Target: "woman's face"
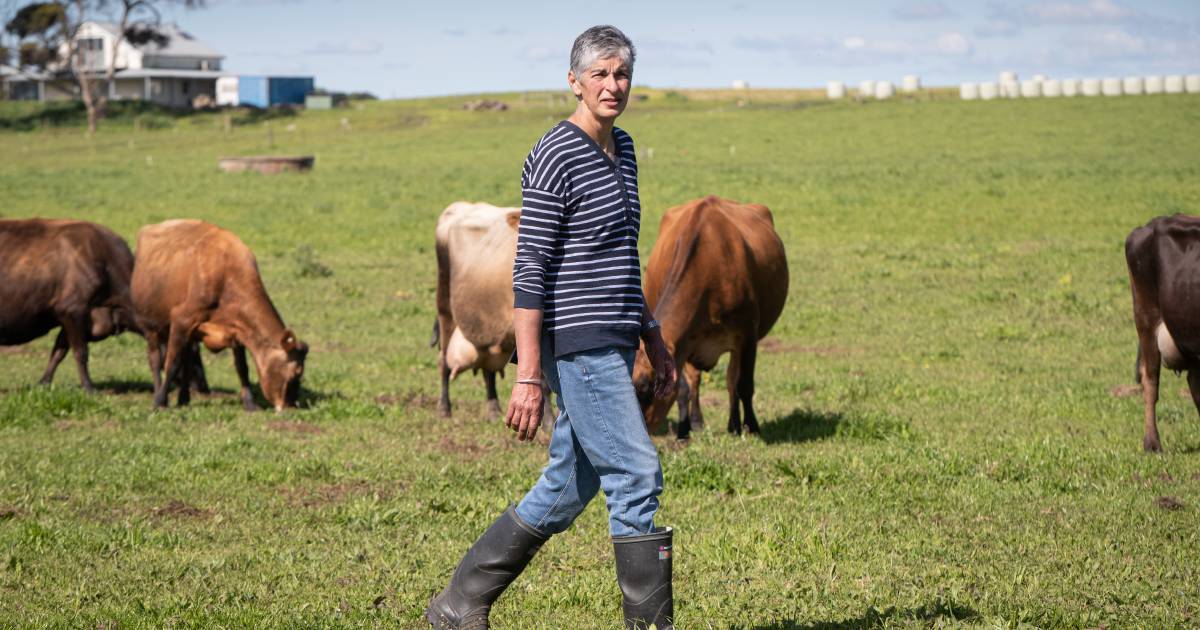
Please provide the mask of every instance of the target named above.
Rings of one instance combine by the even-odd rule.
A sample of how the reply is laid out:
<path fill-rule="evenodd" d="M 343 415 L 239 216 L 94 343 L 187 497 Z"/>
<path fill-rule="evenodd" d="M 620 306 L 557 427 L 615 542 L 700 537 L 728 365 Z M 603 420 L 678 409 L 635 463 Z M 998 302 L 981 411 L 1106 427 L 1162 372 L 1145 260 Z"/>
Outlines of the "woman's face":
<path fill-rule="evenodd" d="M 578 77 L 572 70 L 568 75 L 568 80 L 573 92 L 597 119 L 606 120 L 614 119 L 622 113 L 627 103 L 631 79 L 631 71 L 619 55 L 597 60 Z"/>

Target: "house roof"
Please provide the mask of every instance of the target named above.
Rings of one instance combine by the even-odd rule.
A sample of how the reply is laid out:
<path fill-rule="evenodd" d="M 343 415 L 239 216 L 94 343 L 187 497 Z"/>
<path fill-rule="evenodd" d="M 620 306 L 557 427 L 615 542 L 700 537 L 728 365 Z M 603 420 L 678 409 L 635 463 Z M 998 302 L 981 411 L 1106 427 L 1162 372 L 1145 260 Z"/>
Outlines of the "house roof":
<path fill-rule="evenodd" d="M 170 39 L 166 45 L 161 47 L 154 43 L 134 46 L 144 54 L 155 56 L 182 57 L 225 58 L 223 55 L 197 39 L 189 33 L 181 29 L 175 24 L 160 24 L 158 30 Z M 111 22 L 93 22 L 98 26 L 115 36 L 119 35 L 119 25 Z"/>
<path fill-rule="evenodd" d="M 115 73 L 114 77 L 118 79 L 145 78 L 172 78 L 195 79 L 216 79 L 230 75 L 226 72 L 205 70 L 191 70 L 148 68 L 132 69 L 120 70 Z"/>

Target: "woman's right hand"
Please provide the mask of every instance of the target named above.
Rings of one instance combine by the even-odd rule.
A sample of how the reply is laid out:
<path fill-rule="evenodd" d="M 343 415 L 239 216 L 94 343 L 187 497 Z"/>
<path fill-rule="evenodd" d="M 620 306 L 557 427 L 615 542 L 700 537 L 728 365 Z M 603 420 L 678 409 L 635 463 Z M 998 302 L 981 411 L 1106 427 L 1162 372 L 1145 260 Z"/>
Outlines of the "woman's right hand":
<path fill-rule="evenodd" d="M 543 391 L 541 385 L 529 383 L 516 383 L 510 397 L 505 421 L 506 425 L 517 433 L 517 438 L 521 441 L 533 440 L 538 430 L 542 416 L 544 401 Z"/>

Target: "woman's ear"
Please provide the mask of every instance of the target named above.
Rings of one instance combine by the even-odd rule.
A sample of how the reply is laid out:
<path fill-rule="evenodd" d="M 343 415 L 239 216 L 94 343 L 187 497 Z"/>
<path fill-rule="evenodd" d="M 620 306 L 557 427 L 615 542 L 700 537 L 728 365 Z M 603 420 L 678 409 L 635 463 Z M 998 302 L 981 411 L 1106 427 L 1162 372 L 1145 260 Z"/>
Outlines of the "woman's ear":
<path fill-rule="evenodd" d="M 582 87 L 579 83 L 578 79 L 572 70 L 569 70 L 567 80 L 572 91 L 577 99 L 582 99 Z"/>

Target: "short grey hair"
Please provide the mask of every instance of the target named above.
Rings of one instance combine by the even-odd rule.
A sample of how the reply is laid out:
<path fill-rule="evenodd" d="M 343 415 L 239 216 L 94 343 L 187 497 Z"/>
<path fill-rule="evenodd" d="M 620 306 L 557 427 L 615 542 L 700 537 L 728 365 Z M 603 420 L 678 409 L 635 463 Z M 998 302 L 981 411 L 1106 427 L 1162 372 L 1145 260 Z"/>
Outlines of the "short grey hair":
<path fill-rule="evenodd" d="M 617 28 L 610 25 L 598 25 L 587 29 L 575 39 L 570 56 L 570 69 L 578 77 L 597 60 L 618 56 L 628 65 L 631 73 L 635 62 L 636 50 L 631 40 Z"/>

